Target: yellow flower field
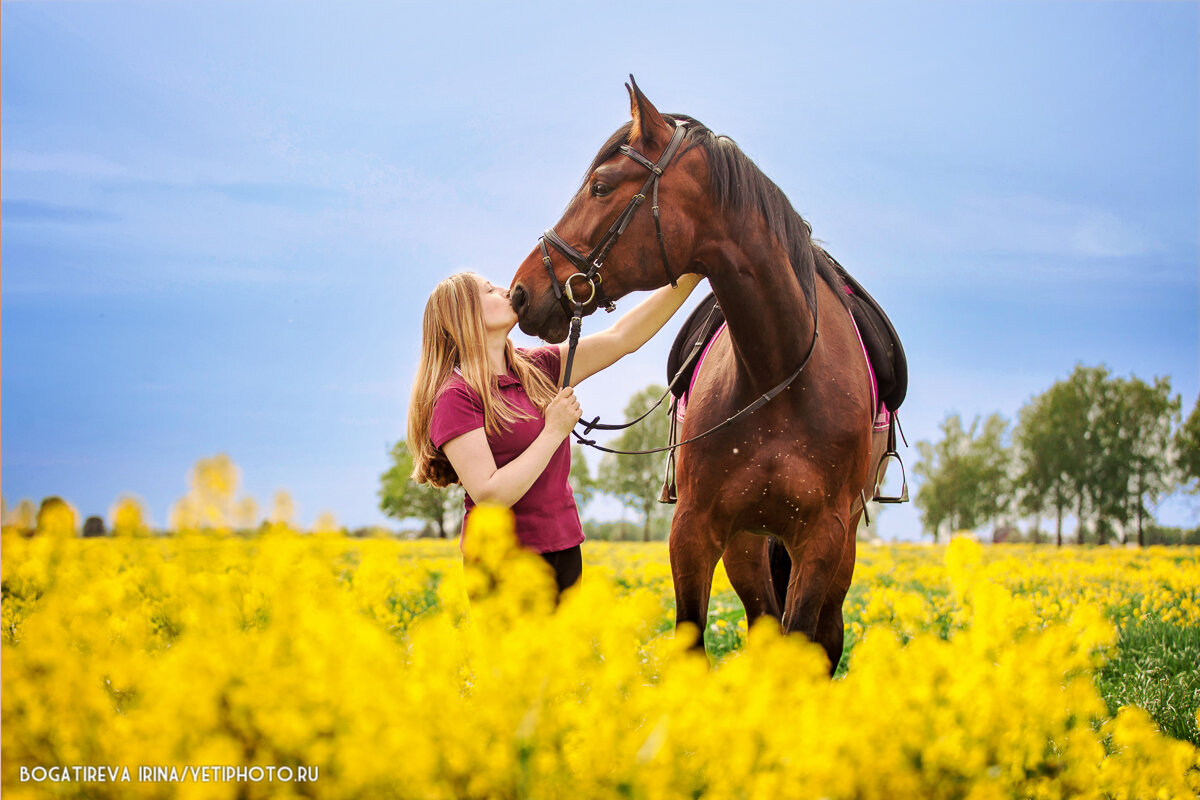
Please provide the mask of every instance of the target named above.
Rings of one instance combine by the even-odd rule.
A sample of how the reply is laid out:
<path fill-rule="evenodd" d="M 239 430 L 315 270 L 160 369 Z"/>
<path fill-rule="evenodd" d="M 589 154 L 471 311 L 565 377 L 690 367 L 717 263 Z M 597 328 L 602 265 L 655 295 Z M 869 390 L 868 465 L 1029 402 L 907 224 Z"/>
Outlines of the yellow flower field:
<path fill-rule="evenodd" d="M 1144 551 L 1013 546 L 985 548 L 962 538 L 945 547 L 861 546 L 854 590 L 847 604 L 849 667 L 831 682 L 820 650 L 762 624 L 747 632 L 728 582 L 719 569 L 708 636 L 715 663 L 675 645 L 669 564 L 665 545 L 586 543 L 584 581 L 555 608 L 541 561 L 514 550 L 507 513 L 483 508 L 473 516 L 467 569 L 454 542 L 405 542 L 299 534 L 280 528 L 254 539 L 210 535 L 101 539 L 48 535 L 3 539 L 3 790 L 5 797 L 647 798 L 1194 798 L 1200 790 L 1200 749 L 1162 734 L 1145 711 L 1129 705 L 1111 717 L 1094 678 L 1113 650 L 1120 624 L 1157 618 L 1186 631 L 1200 630 L 1200 553 L 1194 548 Z"/>

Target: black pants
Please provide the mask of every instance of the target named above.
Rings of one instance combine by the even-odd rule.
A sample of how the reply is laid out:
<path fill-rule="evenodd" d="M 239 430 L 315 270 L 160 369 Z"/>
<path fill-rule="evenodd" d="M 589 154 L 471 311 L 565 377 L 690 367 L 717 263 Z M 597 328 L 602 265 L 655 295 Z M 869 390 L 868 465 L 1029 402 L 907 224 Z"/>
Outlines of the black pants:
<path fill-rule="evenodd" d="M 565 550 L 543 553 L 542 558 L 554 569 L 558 593 L 561 593 L 578 582 L 581 576 L 582 568 L 581 550 L 580 545 Z"/>

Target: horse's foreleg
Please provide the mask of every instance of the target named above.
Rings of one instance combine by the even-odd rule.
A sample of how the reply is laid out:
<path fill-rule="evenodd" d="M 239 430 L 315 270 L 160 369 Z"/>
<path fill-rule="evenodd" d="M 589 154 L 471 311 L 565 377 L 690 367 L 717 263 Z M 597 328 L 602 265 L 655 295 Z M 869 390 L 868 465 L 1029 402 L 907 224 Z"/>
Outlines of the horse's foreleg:
<path fill-rule="evenodd" d="M 825 650 L 831 661 L 831 675 L 835 673 L 844 651 L 844 629 L 843 606 L 846 595 L 851 584 L 856 556 L 856 541 L 852 538 L 848 540 L 832 584 L 827 592 L 824 604 L 820 612 L 815 639 Z M 859 513 L 851 517 L 850 530 L 857 530 Z"/>
<path fill-rule="evenodd" d="M 761 616 L 770 616 L 777 620 L 781 620 L 782 608 L 778 601 L 770 579 L 769 539 L 764 536 L 742 531 L 734 534 L 726 545 L 722 559 L 727 574 L 746 611 L 747 626 L 751 625 Z"/>
<path fill-rule="evenodd" d="M 848 580 L 842 583 L 846 551 L 851 550 L 849 569 L 853 567 L 853 532 L 849 528 L 849 515 L 828 510 L 797 534 L 789 538 L 794 543 L 789 546 L 792 566 L 783 618 L 784 633 L 800 632 L 824 648 L 829 659 L 831 676 L 841 657 L 842 645 L 840 608 L 849 584 Z M 830 614 L 825 624 L 821 625 L 827 603 L 837 607 L 837 614 Z"/>
<path fill-rule="evenodd" d="M 676 603 L 676 627 L 687 624 L 694 625 L 692 648 L 704 649 L 703 633 L 706 624 L 708 607 L 715 566 L 724 549 L 724 544 L 712 529 L 712 520 L 707 515 L 694 513 L 684 508 L 678 508 L 672 522 L 669 548 Z"/>

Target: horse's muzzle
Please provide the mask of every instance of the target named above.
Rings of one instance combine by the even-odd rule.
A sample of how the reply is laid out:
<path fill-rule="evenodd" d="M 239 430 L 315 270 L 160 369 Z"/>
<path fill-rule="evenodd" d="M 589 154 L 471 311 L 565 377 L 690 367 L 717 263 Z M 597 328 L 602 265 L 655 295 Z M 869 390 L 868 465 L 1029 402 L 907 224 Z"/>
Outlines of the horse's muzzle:
<path fill-rule="evenodd" d="M 551 297 L 537 300 L 522 283 L 518 282 L 510 288 L 509 301 L 517 317 L 519 327 L 525 334 L 538 337 L 548 342 L 555 343 L 562 341 L 567 336 L 569 320 L 559 304 Z"/>
<path fill-rule="evenodd" d="M 529 302 L 529 296 L 523 285 L 519 283 L 510 291 L 509 297 L 510 303 L 519 320 L 523 317 L 523 312 L 528 308 Z"/>

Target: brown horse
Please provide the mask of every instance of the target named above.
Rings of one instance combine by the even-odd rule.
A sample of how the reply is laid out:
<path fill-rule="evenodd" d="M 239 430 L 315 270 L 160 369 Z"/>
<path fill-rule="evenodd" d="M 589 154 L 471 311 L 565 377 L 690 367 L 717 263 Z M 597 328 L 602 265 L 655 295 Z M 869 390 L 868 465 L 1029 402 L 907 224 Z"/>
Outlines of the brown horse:
<path fill-rule="evenodd" d="M 669 535 L 678 624 L 693 623 L 701 648 L 714 570 L 720 557 L 751 621 L 765 614 L 779 619 L 785 632 L 800 631 L 825 648 L 833 672 L 843 652 L 842 604 L 850 585 L 855 559 L 855 537 L 864 491 L 869 498 L 886 437 L 874 435 L 871 378 L 844 296 L 844 286 L 827 254 L 811 240 L 811 230 L 782 193 L 729 138 L 718 136 L 690 117 L 661 114 L 633 83 L 629 88 L 632 118 L 600 150 L 561 219 L 518 269 L 509 291 L 522 330 L 556 343 L 566 338 L 573 299 L 585 314 L 632 291 L 655 289 L 684 271 L 707 276 L 729 325 L 714 343 L 696 378 L 680 438 L 686 439 L 711 428 L 780 385 L 804 363 L 799 375 L 772 399 L 741 420 L 678 450 L 678 504 Z M 791 561 L 773 558 L 768 536 L 778 537 Z M 655 194 L 653 214 L 636 212 L 651 185 Z"/>

